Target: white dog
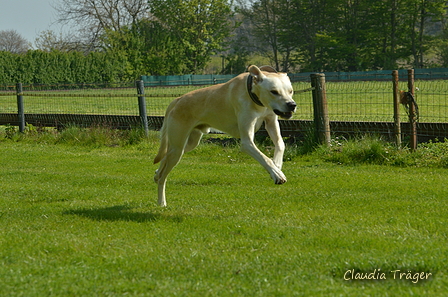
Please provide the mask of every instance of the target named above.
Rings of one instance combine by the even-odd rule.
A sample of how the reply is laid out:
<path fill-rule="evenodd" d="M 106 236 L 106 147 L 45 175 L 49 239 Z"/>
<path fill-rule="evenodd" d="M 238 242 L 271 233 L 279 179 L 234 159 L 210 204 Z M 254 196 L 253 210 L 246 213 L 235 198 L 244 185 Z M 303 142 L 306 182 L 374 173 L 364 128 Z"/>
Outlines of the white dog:
<path fill-rule="evenodd" d="M 276 184 L 282 184 L 287 181 L 285 176 L 281 170 L 285 146 L 281 135 L 277 116 L 287 119 L 291 118 L 296 108 L 296 104 L 292 98 L 293 90 L 289 77 L 284 73 L 278 73 L 270 67 L 263 67 L 249 66 L 249 73 L 244 73 L 223 84 L 219 84 L 190 92 L 174 100 L 167 109 L 161 132 L 161 144 L 158 154 L 154 160 L 154 164 L 162 162 L 154 177 L 155 182 L 158 183 L 158 204 L 166 207 L 165 189 L 167 176 L 178 163 L 184 153 L 192 150 L 197 146 L 203 134 L 209 132 L 209 128 L 212 127 L 241 139 L 242 150 L 257 160 L 269 173 Z M 254 135 L 264 121 L 267 131 L 275 146 L 273 161 L 265 156 L 254 144 Z"/>

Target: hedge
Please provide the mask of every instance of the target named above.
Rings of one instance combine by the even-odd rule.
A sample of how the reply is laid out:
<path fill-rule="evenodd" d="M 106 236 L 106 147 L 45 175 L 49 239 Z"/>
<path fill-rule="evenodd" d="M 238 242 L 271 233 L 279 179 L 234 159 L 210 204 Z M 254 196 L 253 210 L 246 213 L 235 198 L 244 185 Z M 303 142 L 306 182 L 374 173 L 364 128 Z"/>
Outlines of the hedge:
<path fill-rule="evenodd" d="M 0 85 L 12 85 L 18 82 L 25 84 L 54 84 L 65 83 L 69 84 L 74 83 L 96 83 L 100 82 L 109 83 L 121 81 L 131 78 L 127 77 L 125 71 L 128 62 L 125 58 L 105 52 L 92 52 L 86 55 L 80 52 L 64 52 L 56 51 L 46 52 L 39 50 L 31 50 L 24 54 L 15 54 L 3 51 L 0 52 Z"/>

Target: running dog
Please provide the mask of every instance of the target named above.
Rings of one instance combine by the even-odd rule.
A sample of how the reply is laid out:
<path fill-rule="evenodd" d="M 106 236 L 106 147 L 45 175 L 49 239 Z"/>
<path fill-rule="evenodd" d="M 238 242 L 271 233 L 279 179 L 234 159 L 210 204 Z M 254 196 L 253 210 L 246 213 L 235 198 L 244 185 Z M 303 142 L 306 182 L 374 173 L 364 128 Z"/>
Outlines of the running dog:
<path fill-rule="evenodd" d="M 241 74 L 225 83 L 212 86 L 190 92 L 176 99 L 168 106 L 161 131 L 161 145 L 157 155 L 154 160 L 154 164 L 161 163 L 153 179 L 158 185 L 158 202 L 160 206 L 166 206 L 165 190 L 167 177 L 171 170 L 177 165 L 184 153 L 192 150 L 198 145 L 203 134 L 208 132 L 211 127 L 215 128 L 241 140 L 241 149 L 258 161 L 268 172 L 276 184 L 282 184 L 288 181 L 281 170 L 285 146 L 280 133 L 278 118 L 290 119 L 297 108 L 293 98 L 293 89 L 289 78 L 286 73 L 278 73 L 269 66 L 259 67 L 253 65 L 248 68 L 248 72 Z M 254 143 L 254 135 L 264 121 L 265 127 L 275 146 L 274 155 L 272 160 L 263 154 Z"/>

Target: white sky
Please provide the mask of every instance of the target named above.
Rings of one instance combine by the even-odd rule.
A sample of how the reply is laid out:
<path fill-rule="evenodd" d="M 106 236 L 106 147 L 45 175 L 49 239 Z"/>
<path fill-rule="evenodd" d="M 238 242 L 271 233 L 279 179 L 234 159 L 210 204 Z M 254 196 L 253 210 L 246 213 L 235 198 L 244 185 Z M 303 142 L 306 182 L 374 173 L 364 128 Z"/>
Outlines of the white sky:
<path fill-rule="evenodd" d="M 47 30 L 53 30 L 58 36 L 61 31 L 61 25 L 55 23 L 57 16 L 56 12 L 52 5 L 55 6 L 58 2 L 58 0 L 0 0 L 0 30 L 16 30 L 21 36 L 34 45 L 34 42 L 40 32 Z"/>

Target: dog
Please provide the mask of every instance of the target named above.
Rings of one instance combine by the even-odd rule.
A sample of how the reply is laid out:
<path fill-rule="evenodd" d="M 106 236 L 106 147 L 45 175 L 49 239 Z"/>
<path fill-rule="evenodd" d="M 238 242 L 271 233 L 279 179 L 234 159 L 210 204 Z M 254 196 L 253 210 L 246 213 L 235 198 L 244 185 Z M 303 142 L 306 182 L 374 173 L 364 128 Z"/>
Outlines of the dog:
<path fill-rule="evenodd" d="M 154 177 L 154 181 L 158 184 L 158 202 L 160 206 L 166 206 L 165 190 L 167 177 L 171 170 L 177 165 L 184 153 L 193 150 L 199 143 L 204 133 L 208 133 L 210 128 L 214 128 L 241 140 L 241 150 L 256 159 L 268 172 L 276 184 L 283 184 L 288 180 L 281 170 L 285 145 L 280 132 L 278 117 L 290 119 L 296 110 L 296 104 L 292 97 L 294 92 L 289 78 L 286 73 L 278 73 L 272 68 L 268 66 L 258 67 L 253 65 L 248 68 L 248 72 L 239 75 L 225 83 L 211 86 L 190 92 L 174 100 L 167 108 L 161 132 L 161 144 L 157 155 L 154 160 L 154 164 L 161 163 Z M 254 143 L 254 135 L 264 122 L 267 131 L 275 146 L 274 155 L 272 160 L 263 154 Z"/>

